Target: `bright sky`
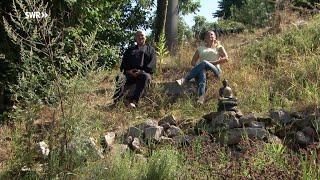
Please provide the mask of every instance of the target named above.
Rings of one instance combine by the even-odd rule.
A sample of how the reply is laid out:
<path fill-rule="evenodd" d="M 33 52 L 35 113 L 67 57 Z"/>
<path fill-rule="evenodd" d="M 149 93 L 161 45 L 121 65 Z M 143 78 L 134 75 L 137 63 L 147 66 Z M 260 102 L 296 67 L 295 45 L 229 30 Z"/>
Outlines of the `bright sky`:
<path fill-rule="evenodd" d="M 217 18 L 213 18 L 213 17 L 212 13 L 218 10 L 218 0 L 200 0 L 201 7 L 200 8 L 198 12 L 196 12 L 196 14 L 193 13 L 186 16 L 184 16 L 184 19 L 189 26 L 191 27 L 195 24 L 194 23 L 193 17 L 197 15 L 199 15 L 204 16 L 207 20 L 209 22 L 213 22 L 217 20 Z"/>

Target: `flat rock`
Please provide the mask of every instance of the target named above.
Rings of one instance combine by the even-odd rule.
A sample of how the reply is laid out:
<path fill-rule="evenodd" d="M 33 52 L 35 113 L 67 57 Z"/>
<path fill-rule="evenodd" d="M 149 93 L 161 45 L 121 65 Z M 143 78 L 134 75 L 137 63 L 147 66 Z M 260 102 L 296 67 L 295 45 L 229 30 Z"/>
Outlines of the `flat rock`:
<path fill-rule="evenodd" d="M 249 127 L 254 128 L 265 128 L 265 123 L 263 122 L 251 121 L 250 125 L 249 126 Z"/>
<path fill-rule="evenodd" d="M 127 136 L 131 136 L 133 138 L 138 137 L 138 138 L 143 136 L 143 131 L 140 129 L 136 127 L 129 127 Z"/>
<path fill-rule="evenodd" d="M 141 150 L 140 149 L 141 144 L 140 143 L 140 139 L 138 138 L 134 138 L 134 141 L 133 139 L 131 146 L 132 144 L 132 150 L 137 151 Z"/>
<path fill-rule="evenodd" d="M 268 142 L 274 144 L 282 144 L 282 140 L 278 137 L 274 135 L 270 134 L 269 139 L 268 137 Z"/>
<path fill-rule="evenodd" d="M 166 132 L 168 136 L 168 137 L 173 138 L 171 137 L 177 136 L 183 134 L 182 130 L 179 128 L 175 126 L 171 125 L 170 127 Z"/>
<path fill-rule="evenodd" d="M 177 123 L 176 118 L 172 115 L 168 115 L 166 116 L 159 121 L 158 124 L 160 126 L 163 124 L 167 123 L 171 125 L 177 125 Z"/>
<path fill-rule="evenodd" d="M 160 139 L 163 133 L 163 127 L 159 126 L 154 126 L 146 128 L 144 134 L 145 132 L 145 137 L 146 141 L 160 141 Z"/>
<path fill-rule="evenodd" d="M 153 127 L 158 125 L 158 122 L 154 120 L 150 119 L 146 120 L 145 122 L 138 124 L 140 125 L 134 126 L 137 128 L 143 131 L 145 131 L 146 128 Z"/>
<path fill-rule="evenodd" d="M 107 147 L 109 147 L 113 145 L 115 141 L 116 134 L 113 132 L 107 132 L 105 136 L 104 137 L 104 145 Z"/>
<path fill-rule="evenodd" d="M 239 143 L 243 138 L 247 137 L 250 139 L 256 139 L 265 140 L 269 137 L 269 133 L 264 129 L 260 128 L 237 128 L 235 129 L 231 129 L 224 131 L 226 132 L 218 133 L 214 134 L 214 135 L 219 142 L 225 144 L 230 145 L 234 145 Z"/>
<path fill-rule="evenodd" d="M 240 118 L 240 123 L 244 125 L 245 126 L 250 126 L 250 125 L 252 121 L 256 121 L 257 119 L 257 118 L 254 113 L 250 113 L 246 115 L 245 115 Z"/>
<path fill-rule="evenodd" d="M 280 123 L 282 124 L 286 124 L 291 122 L 291 117 L 289 113 L 285 111 L 281 110 L 275 110 L 270 112 L 270 117 L 275 120 L 275 121 Z"/>

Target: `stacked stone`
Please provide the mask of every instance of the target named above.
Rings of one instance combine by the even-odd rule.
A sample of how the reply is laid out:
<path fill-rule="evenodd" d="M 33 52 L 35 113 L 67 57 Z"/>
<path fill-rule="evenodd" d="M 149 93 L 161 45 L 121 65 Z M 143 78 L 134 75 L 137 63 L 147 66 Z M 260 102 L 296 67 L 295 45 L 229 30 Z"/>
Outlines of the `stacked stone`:
<path fill-rule="evenodd" d="M 218 101 L 218 107 L 217 111 L 219 112 L 224 111 L 235 111 L 236 113 L 237 109 L 238 102 L 237 98 L 233 97 L 232 89 L 228 86 L 228 84 L 227 80 L 224 80 L 223 83 L 223 88 L 222 86 L 219 90 L 219 95 L 220 97 Z"/>

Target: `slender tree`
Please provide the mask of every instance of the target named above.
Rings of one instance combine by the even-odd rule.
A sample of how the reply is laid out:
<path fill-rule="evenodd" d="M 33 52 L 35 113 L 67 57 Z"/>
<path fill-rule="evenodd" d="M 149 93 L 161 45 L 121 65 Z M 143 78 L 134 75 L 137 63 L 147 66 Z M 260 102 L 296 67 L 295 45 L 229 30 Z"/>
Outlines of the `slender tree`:
<path fill-rule="evenodd" d="M 177 44 L 178 40 L 178 25 L 179 11 L 178 0 L 170 0 L 168 5 L 167 16 L 168 17 L 166 23 L 166 31 L 165 31 L 167 42 L 167 46 L 170 52 L 170 53 L 174 53 L 174 49 Z"/>
<path fill-rule="evenodd" d="M 155 19 L 154 30 L 154 39 L 156 43 L 158 43 L 161 35 L 164 31 L 166 21 L 167 9 L 168 4 L 168 0 L 157 0 L 156 21 Z"/>

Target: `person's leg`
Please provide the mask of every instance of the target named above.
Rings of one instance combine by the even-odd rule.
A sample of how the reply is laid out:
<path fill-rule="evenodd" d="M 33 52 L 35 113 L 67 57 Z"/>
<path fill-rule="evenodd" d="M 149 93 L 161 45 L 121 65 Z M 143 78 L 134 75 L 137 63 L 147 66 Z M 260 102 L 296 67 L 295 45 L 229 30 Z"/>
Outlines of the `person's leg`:
<path fill-rule="evenodd" d="M 126 75 L 118 75 L 116 78 L 116 86 L 115 91 L 113 97 L 113 102 L 116 103 L 123 97 L 125 89 L 125 86 L 133 84 L 134 82 L 132 78 Z"/>
<path fill-rule="evenodd" d="M 133 93 L 132 99 L 135 103 L 139 103 L 138 102 L 142 94 L 148 86 L 151 81 L 151 75 L 148 73 L 144 72 L 144 73 L 138 75 L 135 81 L 136 85 L 136 87 Z"/>
<path fill-rule="evenodd" d="M 205 60 L 203 61 L 206 71 L 210 70 L 211 71 L 215 74 L 215 76 L 219 77 L 221 73 L 221 70 L 214 65 L 209 62 Z"/>
<path fill-rule="evenodd" d="M 121 99 L 124 93 L 124 89 L 126 82 L 126 77 L 123 75 L 119 75 L 114 79 L 116 80 L 116 84 L 115 91 L 113 97 L 113 102 L 116 103 Z"/>
<path fill-rule="evenodd" d="M 205 95 L 206 81 L 206 71 L 203 70 L 200 74 L 199 72 L 198 79 L 199 77 L 198 82 L 198 93 L 199 97 L 203 96 Z"/>
<path fill-rule="evenodd" d="M 186 81 L 188 81 L 194 78 L 200 74 L 204 71 L 206 67 L 206 63 L 203 61 L 201 62 L 197 65 L 191 69 L 191 70 L 185 78 Z"/>

